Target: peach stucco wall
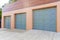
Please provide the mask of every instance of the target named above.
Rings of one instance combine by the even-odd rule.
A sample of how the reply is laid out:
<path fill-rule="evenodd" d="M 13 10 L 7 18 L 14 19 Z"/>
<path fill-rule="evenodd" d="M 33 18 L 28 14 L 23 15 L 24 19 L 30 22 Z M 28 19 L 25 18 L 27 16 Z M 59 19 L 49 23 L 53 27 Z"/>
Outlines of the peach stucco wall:
<path fill-rule="evenodd" d="M 57 27 L 56 25 L 56 31 L 59 32 L 60 32 L 60 1 L 58 2 L 57 2 L 46 4 L 41 5 L 32 7 L 24 8 L 25 9 L 20 9 L 12 11 L 7 12 L 3 12 L 2 17 L 2 28 L 4 28 L 4 16 L 11 16 L 11 29 L 15 29 L 15 14 L 22 13 L 26 12 L 26 28 L 27 30 L 31 30 L 33 26 L 33 19 L 32 14 L 33 14 L 32 10 L 37 9 L 45 8 L 50 7 L 57 6 L 57 14 L 56 12 L 57 16 L 56 14 L 57 18 L 56 20 L 57 24 L 56 22 Z"/>

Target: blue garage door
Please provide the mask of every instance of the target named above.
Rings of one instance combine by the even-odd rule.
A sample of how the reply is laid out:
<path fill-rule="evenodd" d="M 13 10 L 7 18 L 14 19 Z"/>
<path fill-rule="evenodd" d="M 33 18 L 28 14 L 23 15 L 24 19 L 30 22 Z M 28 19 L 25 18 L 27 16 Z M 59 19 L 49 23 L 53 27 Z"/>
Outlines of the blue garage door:
<path fill-rule="evenodd" d="M 55 7 L 53 8 L 49 8 L 38 10 L 34 10 L 33 12 L 34 20 L 33 24 L 34 22 L 33 26 L 33 29 L 43 30 L 56 32 L 56 8 Z"/>
<path fill-rule="evenodd" d="M 25 14 L 21 13 L 23 14 L 17 14 L 16 17 L 16 29 L 24 29 L 25 31 L 26 27 L 26 14 L 24 13 Z"/>
<path fill-rule="evenodd" d="M 11 25 L 11 17 L 9 16 L 7 17 L 5 17 L 5 28 L 6 28 L 10 29 Z"/>

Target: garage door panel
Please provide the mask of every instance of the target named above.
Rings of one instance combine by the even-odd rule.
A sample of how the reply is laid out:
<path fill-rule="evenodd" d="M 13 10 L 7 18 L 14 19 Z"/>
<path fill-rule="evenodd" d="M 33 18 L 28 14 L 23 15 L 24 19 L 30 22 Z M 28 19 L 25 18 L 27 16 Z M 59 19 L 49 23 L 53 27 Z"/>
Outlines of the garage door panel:
<path fill-rule="evenodd" d="M 11 24 L 11 20 L 10 15 L 9 17 L 5 17 L 5 28 L 9 28 L 10 30 Z"/>
<path fill-rule="evenodd" d="M 22 14 L 16 14 L 16 29 L 24 29 L 25 31 L 26 27 L 26 14 L 24 13 Z"/>
<path fill-rule="evenodd" d="M 34 22 L 33 29 L 37 29 L 50 31 L 56 31 L 56 8 L 47 8 L 47 9 L 35 10 L 33 12 L 34 20 L 33 24 Z"/>

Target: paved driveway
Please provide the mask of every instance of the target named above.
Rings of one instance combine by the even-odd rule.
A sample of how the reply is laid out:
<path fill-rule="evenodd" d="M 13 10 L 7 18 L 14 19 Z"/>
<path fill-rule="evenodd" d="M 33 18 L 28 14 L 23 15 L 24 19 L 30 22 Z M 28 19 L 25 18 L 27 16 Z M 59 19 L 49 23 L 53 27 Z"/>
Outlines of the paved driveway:
<path fill-rule="evenodd" d="M 39 30 L 32 30 L 26 31 L 22 30 L 18 31 L 20 30 L 11 30 L 3 29 L 5 30 L 0 29 L 0 40 L 60 40 L 60 33 L 52 32 Z"/>

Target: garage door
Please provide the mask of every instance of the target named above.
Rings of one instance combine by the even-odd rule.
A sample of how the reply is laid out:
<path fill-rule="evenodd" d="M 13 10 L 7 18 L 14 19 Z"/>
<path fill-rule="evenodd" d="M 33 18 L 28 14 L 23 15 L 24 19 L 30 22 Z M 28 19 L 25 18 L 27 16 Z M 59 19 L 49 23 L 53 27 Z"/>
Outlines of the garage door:
<path fill-rule="evenodd" d="M 33 29 L 43 30 L 56 32 L 56 7 L 52 8 L 48 8 L 39 10 L 34 10 L 33 13 L 34 18 L 33 16 L 34 19 L 34 23 L 33 21 L 34 25 L 33 23 Z"/>
<path fill-rule="evenodd" d="M 7 17 L 5 17 L 5 28 L 6 28 L 10 29 L 11 25 L 11 17 L 9 16 Z"/>
<path fill-rule="evenodd" d="M 17 14 L 16 17 L 16 29 L 24 29 L 25 31 L 26 27 L 26 14 L 24 13 L 25 14 L 21 13 L 23 14 Z"/>

